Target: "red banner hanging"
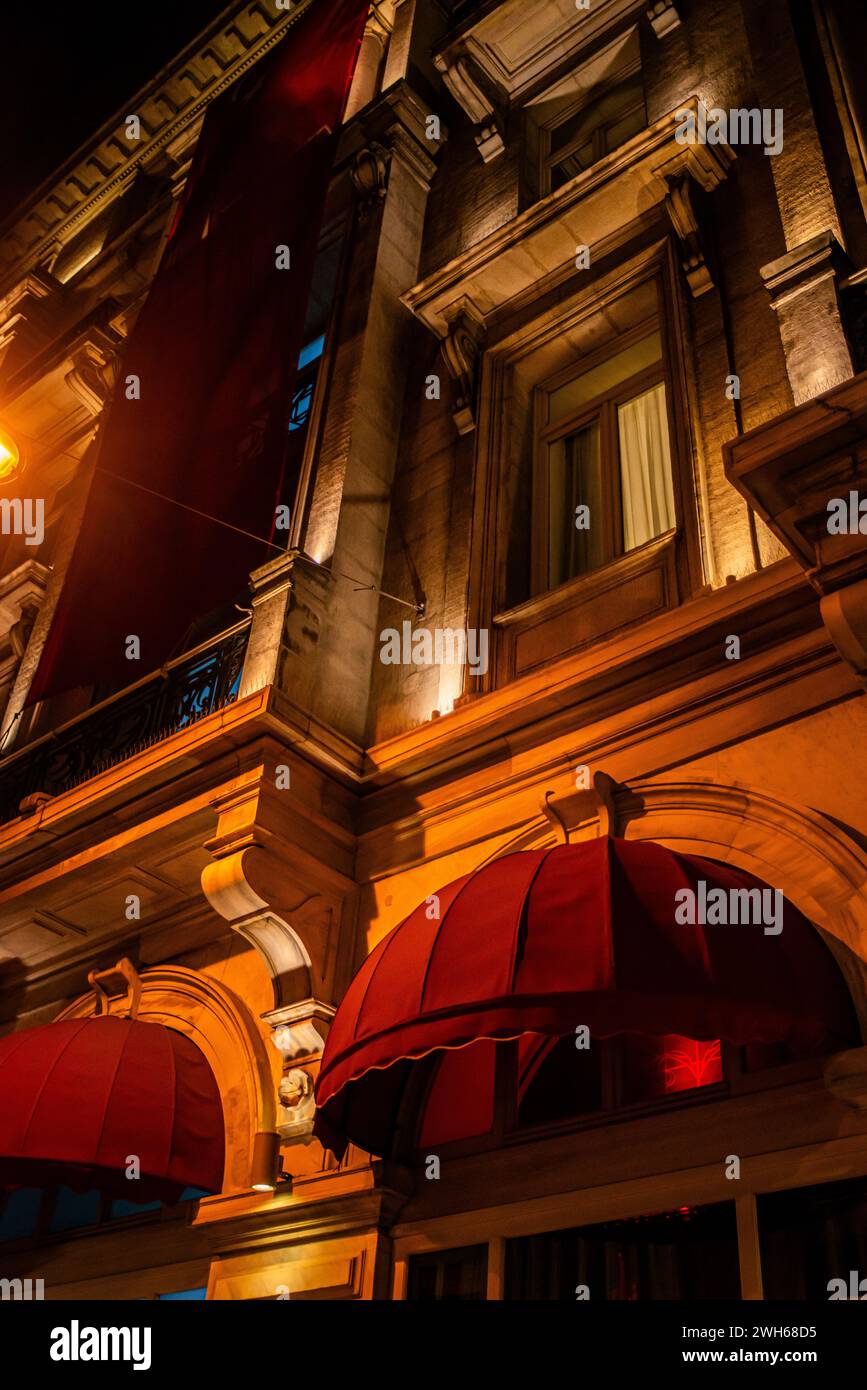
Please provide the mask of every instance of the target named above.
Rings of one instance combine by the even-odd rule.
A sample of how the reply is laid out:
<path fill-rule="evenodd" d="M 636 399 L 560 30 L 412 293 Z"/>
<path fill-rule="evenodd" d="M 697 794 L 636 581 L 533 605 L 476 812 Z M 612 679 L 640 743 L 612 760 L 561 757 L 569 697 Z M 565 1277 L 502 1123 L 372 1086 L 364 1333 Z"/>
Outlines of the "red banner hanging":
<path fill-rule="evenodd" d="M 273 51 L 209 108 L 179 214 L 146 302 L 132 330 L 102 438 L 85 517 L 28 703 L 74 687 L 109 682 L 121 685 L 157 668 L 178 650 L 194 621 L 241 591 L 251 570 L 266 560 L 281 480 L 290 392 L 300 349 L 315 252 L 340 121 L 368 8 L 368 0 L 314 0 Z M 139 637 L 140 659 L 133 664 L 127 658 L 128 637 Z"/>

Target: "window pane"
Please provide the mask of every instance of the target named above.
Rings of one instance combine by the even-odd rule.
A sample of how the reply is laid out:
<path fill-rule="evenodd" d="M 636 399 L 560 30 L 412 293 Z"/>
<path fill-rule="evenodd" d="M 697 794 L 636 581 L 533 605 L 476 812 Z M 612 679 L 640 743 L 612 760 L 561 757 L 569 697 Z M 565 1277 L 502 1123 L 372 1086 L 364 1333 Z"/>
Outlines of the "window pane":
<path fill-rule="evenodd" d="M 566 182 L 576 177 L 590 167 L 594 160 L 592 139 L 574 150 L 561 161 L 552 167 L 551 176 L 551 192 L 556 191 Z"/>
<path fill-rule="evenodd" d="M 526 1034 L 519 1043 L 518 1122 L 519 1127 L 548 1123 L 574 1116 L 596 1112 L 603 1108 L 602 1072 L 601 1060 L 604 1043 L 595 1042 L 587 1049 L 578 1049 L 573 1035 L 553 1041 Z"/>
<path fill-rule="evenodd" d="M 487 1245 L 480 1245 L 412 1257 L 409 1263 L 407 1299 L 417 1301 L 483 1301 L 486 1295 L 487 1261 Z"/>
<path fill-rule="evenodd" d="M 101 1195 L 95 1190 L 79 1193 L 61 1185 L 56 1191 L 50 1223 L 50 1231 L 54 1233 L 96 1224 L 98 1220 L 101 1206 Z"/>
<path fill-rule="evenodd" d="M 599 421 L 594 422 L 549 447 L 549 587 L 554 588 L 571 578 L 588 572 L 605 563 L 604 512 L 599 431 Z M 589 508 L 589 517 L 582 513 L 580 530 L 576 525 L 578 506 Z"/>
<path fill-rule="evenodd" d="M 618 421 L 623 519 L 623 549 L 629 551 L 675 527 L 675 513 L 670 461 L 669 437 L 664 384 L 659 384 L 618 408 Z"/>
<path fill-rule="evenodd" d="M 32 1188 L 18 1188 L 10 1191 L 0 1198 L 0 1241 L 11 1241 L 34 1235 L 39 1215 L 43 1193 L 42 1189 Z"/>
<path fill-rule="evenodd" d="M 638 106 L 608 127 L 606 131 L 606 152 L 612 152 L 643 129 L 646 123 L 644 106 Z"/>
<path fill-rule="evenodd" d="M 659 332 L 654 332 L 623 351 L 614 355 L 590 370 L 552 391 L 549 396 L 549 424 L 576 412 L 584 405 L 661 360 L 661 340 Z"/>
<path fill-rule="evenodd" d="M 609 128 L 622 121 L 627 114 L 631 114 L 637 109 L 640 119 L 639 130 L 644 123 L 644 91 L 640 73 L 636 74 L 585 105 L 550 130 L 550 153 L 555 154 L 575 140 L 582 142 L 596 130 Z"/>
<path fill-rule="evenodd" d="M 839 1296 L 863 1298 L 867 1293 L 867 1282 L 858 1294 L 852 1286 L 867 1278 L 867 1178 L 759 1196 L 757 1200 L 765 1299 L 828 1301 L 832 1292 Z M 828 1286 L 831 1280 L 843 1280 L 843 1286 Z"/>
<path fill-rule="evenodd" d="M 728 1202 L 510 1240 L 506 1244 L 506 1298 L 518 1300 L 562 1300 L 575 1302 L 578 1286 L 587 1285 L 590 1301 L 695 1300 L 737 1298 L 741 1295 L 734 1203 Z"/>
<path fill-rule="evenodd" d="M 723 1075 L 719 1040 L 699 1041 L 673 1034 L 651 1037 L 635 1034 L 624 1034 L 622 1038 L 623 1078 L 622 1098 L 624 1105 L 652 1100 L 722 1082 Z"/>

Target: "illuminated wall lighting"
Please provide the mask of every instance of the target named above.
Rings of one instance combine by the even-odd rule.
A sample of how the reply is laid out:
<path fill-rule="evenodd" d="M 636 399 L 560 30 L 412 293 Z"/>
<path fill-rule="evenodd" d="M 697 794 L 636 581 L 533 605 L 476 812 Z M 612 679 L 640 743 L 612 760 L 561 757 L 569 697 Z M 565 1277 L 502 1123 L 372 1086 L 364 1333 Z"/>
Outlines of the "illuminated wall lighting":
<path fill-rule="evenodd" d="M 5 430 L 0 427 L 0 483 L 10 480 L 20 471 L 21 462 L 19 449 L 11 435 Z"/>

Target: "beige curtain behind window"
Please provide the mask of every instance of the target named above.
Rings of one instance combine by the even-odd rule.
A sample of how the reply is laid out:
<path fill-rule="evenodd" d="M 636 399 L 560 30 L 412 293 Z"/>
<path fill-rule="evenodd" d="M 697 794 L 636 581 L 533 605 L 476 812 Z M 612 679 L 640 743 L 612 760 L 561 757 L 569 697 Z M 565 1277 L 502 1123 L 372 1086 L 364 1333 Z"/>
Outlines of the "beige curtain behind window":
<path fill-rule="evenodd" d="M 673 528 L 676 523 L 670 460 L 669 437 L 664 384 L 660 384 L 618 407 L 618 421 L 623 519 L 623 544 L 626 552 Z"/>

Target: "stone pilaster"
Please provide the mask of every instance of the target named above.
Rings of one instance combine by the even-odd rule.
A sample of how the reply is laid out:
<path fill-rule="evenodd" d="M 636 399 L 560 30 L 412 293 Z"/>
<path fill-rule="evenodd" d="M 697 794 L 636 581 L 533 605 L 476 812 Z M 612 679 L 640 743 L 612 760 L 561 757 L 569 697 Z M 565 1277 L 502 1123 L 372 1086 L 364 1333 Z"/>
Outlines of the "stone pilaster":
<path fill-rule="evenodd" d="M 847 260 L 832 232 L 824 231 L 761 268 L 761 274 L 777 316 L 795 405 L 800 405 L 850 378 L 854 371 L 851 353 L 842 324 L 838 290 L 840 282 L 847 272 Z"/>
<path fill-rule="evenodd" d="M 436 138 L 429 108 L 404 81 L 394 84 L 360 119 L 354 168 L 359 172 L 379 172 L 372 188 L 365 187 L 366 215 L 357 221 L 354 254 L 336 335 L 334 383 L 328 405 L 328 419 L 304 544 L 306 551 L 333 573 L 320 635 L 315 689 L 310 692 L 318 718 L 359 744 L 365 736 L 371 667 L 378 644 L 381 581 L 390 508 L 390 494 L 397 458 L 413 323 L 400 297 L 417 279 L 426 205 L 437 153 L 445 131 Z M 375 151 L 375 159 L 363 158 L 365 148 Z"/>

